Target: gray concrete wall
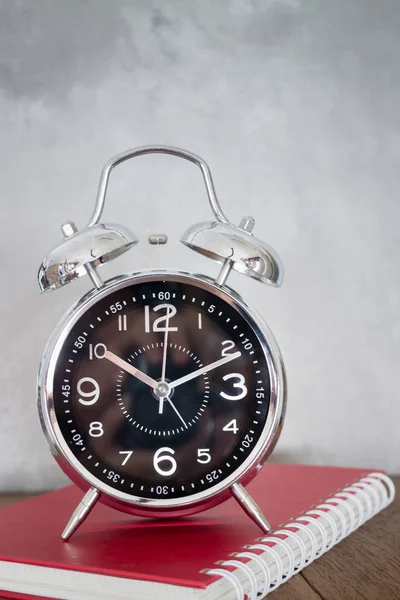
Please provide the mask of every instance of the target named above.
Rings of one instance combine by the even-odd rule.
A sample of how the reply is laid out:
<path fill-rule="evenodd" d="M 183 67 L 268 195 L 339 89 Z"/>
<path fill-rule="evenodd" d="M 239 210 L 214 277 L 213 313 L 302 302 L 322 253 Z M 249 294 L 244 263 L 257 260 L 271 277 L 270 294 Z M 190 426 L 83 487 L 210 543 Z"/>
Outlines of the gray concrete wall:
<path fill-rule="evenodd" d="M 69 218 L 83 226 L 91 213 L 101 166 L 110 157 L 126 148 L 153 142 L 183 146 L 205 157 L 212 167 L 220 199 L 232 221 L 249 212 L 257 217 L 255 233 L 278 250 L 286 266 L 286 281 L 279 291 L 235 275 L 229 282 L 261 312 L 272 328 L 285 355 L 290 389 L 286 424 L 275 459 L 384 468 L 400 472 L 400 339 L 399 221 L 400 3 L 388 0 L 191 1 L 0 1 L 0 168 L 1 236 L 0 489 L 46 488 L 64 481 L 47 448 L 36 417 L 35 376 L 46 339 L 67 307 L 87 290 L 87 280 L 41 298 L 36 283 L 36 270 L 46 251 L 60 241 L 59 223 Z M 103 269 L 106 275 L 160 266 L 215 274 L 215 264 L 180 246 L 178 236 L 191 223 L 209 218 L 202 182 L 195 168 L 168 157 L 151 157 L 122 166 L 113 176 L 105 220 L 126 222 L 142 239 L 137 248 Z M 172 243 L 162 249 L 152 248 L 145 242 L 149 231 L 166 231 Z"/>

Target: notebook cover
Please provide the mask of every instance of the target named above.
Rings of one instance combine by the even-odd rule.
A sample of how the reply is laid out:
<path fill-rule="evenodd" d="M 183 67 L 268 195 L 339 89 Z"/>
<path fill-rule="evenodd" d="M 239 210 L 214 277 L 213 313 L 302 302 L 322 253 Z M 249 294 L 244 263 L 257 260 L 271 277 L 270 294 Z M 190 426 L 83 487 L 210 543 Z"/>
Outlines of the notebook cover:
<path fill-rule="evenodd" d="M 8 561 L 150 581 L 196 588 L 205 588 L 218 578 L 202 572 L 261 536 L 262 532 L 244 512 L 233 498 L 218 506 L 192 517 L 165 521 L 136 518 L 114 510 L 99 503 L 68 543 L 61 541 L 60 534 L 83 494 L 76 486 L 68 487 L 0 509 L 0 561 Z M 372 470 L 268 463 L 247 488 L 258 504 L 274 529 L 294 518 L 339 490 L 371 472 Z M 22 599 L 29 597 L 2 591 L 3 596 Z"/>

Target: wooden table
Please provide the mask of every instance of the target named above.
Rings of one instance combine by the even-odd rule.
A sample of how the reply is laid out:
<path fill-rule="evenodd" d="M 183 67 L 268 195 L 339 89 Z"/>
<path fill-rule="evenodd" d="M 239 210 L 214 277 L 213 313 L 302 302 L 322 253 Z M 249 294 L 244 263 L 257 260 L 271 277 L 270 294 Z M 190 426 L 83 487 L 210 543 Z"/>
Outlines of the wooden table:
<path fill-rule="evenodd" d="M 272 600 L 400 600 L 400 477 L 394 478 L 397 493 L 395 501 L 386 510 L 379 514 L 327 553 L 268 596 Z M 21 499 L 21 495 L 15 496 L 0 496 L 0 507 Z"/>

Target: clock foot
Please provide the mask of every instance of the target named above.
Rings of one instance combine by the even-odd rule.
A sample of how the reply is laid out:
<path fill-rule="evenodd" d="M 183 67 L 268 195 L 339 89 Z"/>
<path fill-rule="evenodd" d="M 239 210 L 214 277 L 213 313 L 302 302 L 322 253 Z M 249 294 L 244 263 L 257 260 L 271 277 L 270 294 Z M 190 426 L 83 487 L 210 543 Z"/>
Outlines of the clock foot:
<path fill-rule="evenodd" d="M 234 497 L 243 509 L 247 514 L 265 533 L 269 533 L 271 530 L 271 526 L 255 502 L 250 495 L 240 483 L 234 483 L 231 487 L 231 492 Z"/>
<path fill-rule="evenodd" d="M 95 488 L 90 488 L 74 511 L 61 536 L 64 541 L 68 541 L 78 528 L 83 522 L 91 511 L 94 506 L 98 500 L 100 495 L 99 491 Z"/>

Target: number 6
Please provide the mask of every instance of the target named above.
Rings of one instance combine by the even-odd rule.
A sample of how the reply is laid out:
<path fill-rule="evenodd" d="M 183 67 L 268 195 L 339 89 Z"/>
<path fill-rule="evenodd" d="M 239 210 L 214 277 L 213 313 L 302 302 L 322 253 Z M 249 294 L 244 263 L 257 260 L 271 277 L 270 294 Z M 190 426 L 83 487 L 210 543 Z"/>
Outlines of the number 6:
<path fill-rule="evenodd" d="M 164 476 L 168 476 L 173 474 L 177 470 L 177 465 L 176 461 L 173 457 L 168 455 L 168 453 L 174 454 L 174 450 L 170 448 L 166 447 L 162 447 L 155 452 L 153 460 L 153 464 L 155 469 L 160 475 Z M 170 464 L 170 468 L 163 469 L 159 466 L 161 462 L 166 462 Z"/>

